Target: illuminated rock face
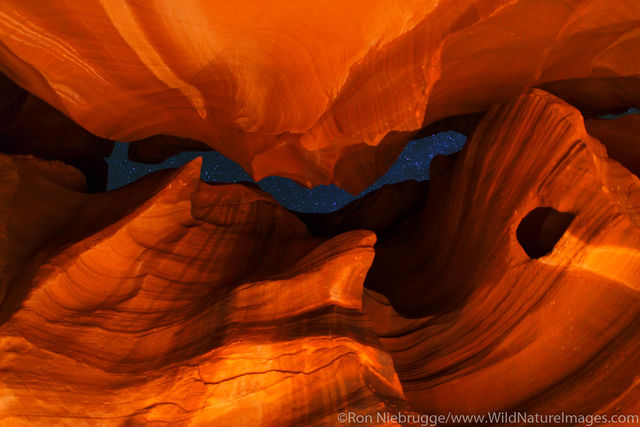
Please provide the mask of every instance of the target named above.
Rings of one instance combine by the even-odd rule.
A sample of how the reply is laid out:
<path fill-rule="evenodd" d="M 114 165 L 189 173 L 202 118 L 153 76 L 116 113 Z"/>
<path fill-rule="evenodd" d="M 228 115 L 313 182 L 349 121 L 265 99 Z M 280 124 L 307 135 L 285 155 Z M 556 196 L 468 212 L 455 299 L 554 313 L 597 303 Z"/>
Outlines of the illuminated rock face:
<path fill-rule="evenodd" d="M 603 144 L 587 134 L 582 117 L 576 109 L 549 94 L 538 90 L 491 109 L 448 172 L 431 180 L 428 199 L 417 226 L 374 261 L 366 283 L 387 294 L 400 315 L 381 294 L 366 290 L 363 304 L 386 351 L 391 354 L 407 400 L 426 413 L 483 413 L 487 411 L 522 410 L 530 413 L 607 414 L 635 414 L 640 410 L 640 393 L 638 389 L 640 328 L 640 179 L 608 156 Z"/>
<path fill-rule="evenodd" d="M 163 171 L 122 189 L 94 196 L 76 191 L 84 184 L 80 173 L 63 164 L 2 155 L 0 206 L 2 312 L 0 341 L 0 420 L 11 425 L 130 425 L 163 422 L 196 425 L 306 425 L 335 422 L 338 411 L 345 408 L 363 413 L 407 407 L 390 356 L 384 352 L 361 312 L 362 283 L 373 256 L 374 233 L 366 231 L 350 232 L 328 240 L 311 237 L 303 224 L 256 187 L 240 185 L 209 185 L 199 181 L 198 161 L 176 172 Z"/>
<path fill-rule="evenodd" d="M 44 5 L 36 0 L 3 0 L 0 15 L 0 69 L 23 87 L 50 103 L 98 136 L 128 142 L 161 133 L 204 142 L 240 164 L 257 180 L 269 175 L 288 176 L 305 185 L 335 183 L 356 194 L 387 170 L 409 138 L 425 125 L 445 117 L 487 110 L 493 103 L 505 101 L 530 86 L 548 85 L 548 89 L 583 101 L 587 107 L 596 99 L 611 108 L 639 102 L 636 79 L 640 73 L 640 10 L 636 1 L 474 0 L 347 1 L 319 0 L 311 8 L 307 2 L 270 2 L 242 1 L 122 2 L 92 0 Z M 593 89 L 588 100 L 578 91 L 587 80 Z M 619 96 L 610 96 L 617 87 Z"/>
<path fill-rule="evenodd" d="M 198 161 L 176 171 L 162 171 L 116 191 L 100 194 L 83 194 L 84 178 L 78 171 L 62 163 L 17 156 L 0 155 L 0 298 L 0 420 L 9 425 L 133 425 L 171 422 L 180 425 L 337 425 L 340 412 L 430 414 L 518 410 L 543 414 L 632 414 L 640 411 L 640 395 L 637 384 L 640 335 L 639 178 L 608 156 L 604 145 L 588 134 L 579 111 L 548 93 L 535 90 L 490 110 L 460 155 L 436 160 L 429 185 L 412 182 L 386 187 L 332 215 L 302 217 L 314 232 L 314 238 L 303 222 L 253 185 L 211 185 L 200 182 Z M 612 144 L 620 118 L 602 131 L 600 122 L 588 121 L 588 128 Z M 361 224 L 381 234 L 379 245 L 372 231 L 355 230 Z"/>
<path fill-rule="evenodd" d="M 41 100 L 4 81 L 0 109 L 0 161 L 0 425 L 38 425 L 333 425 L 341 411 L 368 414 L 384 411 L 429 414 L 519 410 L 531 413 L 628 414 L 640 412 L 640 250 L 640 122 L 637 115 L 604 122 L 593 116 L 640 105 L 640 7 L 637 0 L 453 0 L 272 2 L 187 0 L 182 2 L 0 0 L 0 71 Z M 129 150 L 134 159 L 155 163 L 186 149 L 214 148 L 242 165 L 256 180 L 271 174 L 289 177 L 309 186 L 333 182 L 354 193 L 368 186 L 394 161 L 408 139 L 422 132 L 451 127 L 472 135 L 461 155 L 433 159 L 430 183 L 409 182 L 384 188 L 331 215 L 293 215 L 252 184 L 211 185 L 200 182 L 198 160 L 177 171 L 162 171 L 111 193 L 88 194 L 84 175 L 68 164 L 16 154 L 30 154 L 92 169 L 83 154 L 100 161 L 112 144 L 101 138 L 138 142 Z M 42 99 L 95 135 L 75 127 Z"/>

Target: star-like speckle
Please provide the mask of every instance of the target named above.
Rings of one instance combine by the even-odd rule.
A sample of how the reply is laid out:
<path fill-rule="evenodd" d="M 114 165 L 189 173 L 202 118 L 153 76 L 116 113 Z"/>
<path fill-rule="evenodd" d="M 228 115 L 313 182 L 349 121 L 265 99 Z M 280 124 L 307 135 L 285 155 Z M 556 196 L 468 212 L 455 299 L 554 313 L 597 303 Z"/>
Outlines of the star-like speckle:
<path fill-rule="evenodd" d="M 384 185 L 409 180 L 423 181 L 428 179 L 430 161 L 438 154 L 450 154 L 461 150 L 466 140 L 464 135 L 449 130 L 426 138 L 409 142 L 396 161 L 387 172 L 373 184 L 356 197 L 332 184 L 328 186 L 321 185 L 311 189 L 306 188 L 287 178 L 268 176 L 257 183 L 263 190 L 271 194 L 280 204 L 289 209 L 302 212 L 315 212 L 319 213 L 335 211 L 350 202 Z M 116 143 L 113 153 L 107 160 L 109 167 L 108 191 L 128 184 L 152 172 L 168 168 L 177 168 L 198 157 L 203 157 L 201 177 L 205 182 L 253 182 L 249 175 L 236 163 L 217 152 L 185 152 L 170 158 L 158 165 L 150 165 L 133 162 L 128 159 L 128 143 Z"/>

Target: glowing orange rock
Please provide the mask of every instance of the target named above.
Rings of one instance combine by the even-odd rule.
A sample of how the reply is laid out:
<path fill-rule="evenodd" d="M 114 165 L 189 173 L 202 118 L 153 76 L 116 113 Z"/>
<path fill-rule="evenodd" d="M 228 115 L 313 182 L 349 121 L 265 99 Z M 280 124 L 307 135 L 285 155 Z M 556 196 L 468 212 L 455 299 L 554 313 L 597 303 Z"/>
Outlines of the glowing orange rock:
<path fill-rule="evenodd" d="M 83 194 L 84 178 L 77 170 L 61 163 L 0 154 L 0 421 L 8 425 L 96 424 L 291 425 L 338 424 L 338 413 L 346 411 L 376 416 L 378 412 L 481 414 L 487 411 L 521 410 L 529 413 L 634 414 L 640 409 L 638 383 L 640 315 L 640 179 L 608 155 L 604 145 L 588 134 L 579 111 L 546 92 L 536 90 L 489 111 L 459 157 L 435 159 L 426 197 L 427 184 L 411 182 L 385 188 L 328 217 L 301 215 L 319 235 L 323 228 L 341 233 L 329 239 L 312 236 L 302 222 L 253 185 L 209 185 L 199 181 L 198 161 L 178 171 L 162 171 L 112 193 Z M 636 119 L 625 118 L 610 122 L 588 121 L 591 134 L 599 133 L 613 151 L 620 123 L 635 123 Z M 369 231 L 348 231 L 364 224 L 384 236 L 371 269 L 375 236 Z M 390 205 L 394 209 L 368 217 L 359 224 L 358 215 Z M 390 298 L 361 287 L 366 275 L 369 286 L 382 291 Z"/>
<path fill-rule="evenodd" d="M 625 79 L 640 75 L 640 7 L 636 0 L 602 1 L 459 0 L 355 1 L 276 2 L 187 0 L 179 3 L 90 1 L 44 4 L 35 0 L 2 0 L 0 11 L 0 68 L 19 84 L 56 107 L 96 134 L 109 139 L 131 141 L 157 134 L 167 134 L 202 141 L 241 164 L 256 180 L 269 175 L 288 176 L 306 185 L 334 183 L 358 193 L 389 167 L 408 139 L 427 124 L 444 117 L 487 110 L 494 103 L 504 101 L 528 87 L 553 82 L 568 82 L 568 91 L 585 79 Z"/>
<path fill-rule="evenodd" d="M 385 348 L 392 356 L 407 399 L 427 413 L 484 413 L 488 411 L 522 410 L 532 414 L 636 414 L 640 406 L 640 392 L 638 388 L 640 328 L 640 179 L 608 155 L 604 145 L 587 134 L 580 112 L 549 93 L 536 90 L 490 111 L 447 173 L 430 182 L 429 198 L 418 226 L 395 243 L 395 250 L 375 261 L 368 278 L 383 287 L 394 307 L 382 295 L 366 290 L 364 306 Z"/>
<path fill-rule="evenodd" d="M 77 191 L 84 183 L 81 174 L 64 164 L 0 155 L 0 212 L 2 311 L 0 331 L 0 423 L 11 425 L 113 425 L 167 422 L 182 425 L 288 425 L 335 424 L 338 412 L 347 408 L 360 413 L 407 408 L 392 362 L 366 324 L 361 309 L 363 279 L 372 259 L 375 236 L 369 231 L 350 232 L 328 240 L 311 237 L 303 224 L 256 187 L 240 185 L 209 185 L 199 181 L 198 161 L 178 171 L 163 171 L 114 192 L 91 196 Z"/>

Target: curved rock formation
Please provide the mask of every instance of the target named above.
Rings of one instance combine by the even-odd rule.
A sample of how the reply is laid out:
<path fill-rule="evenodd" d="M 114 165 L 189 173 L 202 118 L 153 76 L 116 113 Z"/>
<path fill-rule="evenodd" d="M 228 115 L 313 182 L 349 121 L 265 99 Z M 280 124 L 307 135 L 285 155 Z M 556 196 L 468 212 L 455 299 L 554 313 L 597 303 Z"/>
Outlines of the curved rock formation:
<path fill-rule="evenodd" d="M 640 391 L 637 384 L 640 335 L 640 179 L 610 156 L 624 139 L 615 132 L 638 119 L 630 116 L 607 122 L 587 121 L 587 129 L 603 138 L 604 145 L 587 133 L 580 111 L 547 92 L 535 90 L 489 110 L 460 155 L 434 159 L 430 183 L 411 182 L 388 186 L 327 217 L 300 215 L 314 231 L 252 184 L 209 185 L 200 181 L 198 160 L 177 171 L 162 171 L 116 191 L 100 194 L 83 194 L 84 176 L 69 165 L 21 156 L 0 156 L 0 422 L 9 425 L 130 425 L 171 423 L 179 425 L 336 425 L 341 412 L 407 414 L 483 414 L 488 411 L 523 411 L 541 414 L 634 414 L 640 410 Z M 375 236 L 360 225 L 374 230 L 382 236 L 373 261 Z"/>
<path fill-rule="evenodd" d="M 532 414 L 637 414 L 640 409 L 639 369 L 640 317 L 640 179 L 619 163 L 609 158 L 604 145 L 587 134 L 580 112 L 550 94 L 537 90 L 492 109 L 481 123 L 446 177 L 446 186 L 441 179 L 431 181 L 428 202 L 420 216 L 421 227 L 384 247 L 396 249 L 375 260 L 366 282 L 389 296 L 393 307 L 383 295 L 365 290 L 364 307 L 385 349 L 390 353 L 407 399 L 425 413 L 483 414 L 487 411 L 519 410 Z"/>
<path fill-rule="evenodd" d="M 374 234 L 367 231 L 350 232 L 328 240 L 311 237 L 304 225 L 260 190 L 250 185 L 210 185 L 199 181 L 199 164 L 195 161 L 178 171 L 162 171 L 117 191 L 96 195 L 77 192 L 84 182 L 80 173 L 61 163 L 0 155 L 0 243 L 0 276 L 3 294 L 0 334 L 0 423 L 10 425 L 135 425 L 161 423 L 181 425 L 294 425 L 335 424 L 337 412 L 346 408 L 363 413 L 407 407 L 392 363 L 361 314 L 362 282 L 373 257 Z"/>
<path fill-rule="evenodd" d="M 341 424 L 340 412 L 375 416 L 382 412 L 413 414 L 485 414 L 489 411 L 610 415 L 640 412 L 640 115 L 605 121 L 593 116 L 640 106 L 640 3 L 636 0 L 457 0 L 281 1 L 70 1 L 0 0 L 0 70 L 10 78 L 0 85 L 0 233 L 0 425 L 123 425 L 284 426 Z M 186 149 L 214 148 L 243 166 L 257 180 L 272 174 L 292 178 L 306 186 L 334 183 L 356 194 L 389 168 L 410 137 L 452 128 L 471 135 L 461 154 L 433 159 L 430 183 L 407 182 L 383 188 L 330 215 L 292 214 L 253 184 L 210 185 L 199 180 L 200 162 L 154 174 L 116 191 L 90 195 L 104 183 L 104 159 L 112 143 L 103 138 L 131 142 L 130 157 L 155 164 Z"/>
<path fill-rule="evenodd" d="M 3 0 L 0 16 L 0 69 L 21 85 L 101 137 L 128 142 L 161 133 L 202 141 L 240 164 L 257 180 L 269 175 L 287 176 L 307 186 L 332 183 L 358 194 L 386 170 L 416 131 L 443 117 L 484 111 L 532 86 L 562 81 L 565 93 L 582 87 L 584 79 L 626 81 L 640 76 L 640 7 L 637 1 L 468 0 L 352 1 L 345 4 L 327 0 L 315 1 L 313 7 L 304 2 L 237 2 L 190 0 L 181 3 L 91 0 L 43 5 L 33 0 Z M 607 84 L 596 86 L 599 98 L 612 98 Z"/>
<path fill-rule="evenodd" d="M 113 149 L 114 143 L 91 134 L 79 126 L 59 111 L 16 85 L 0 73 L 0 153 L 34 155 L 45 160 L 60 160 L 77 168 L 85 175 L 89 192 L 105 191 L 107 182 L 107 164 L 103 157 L 108 156 Z"/>

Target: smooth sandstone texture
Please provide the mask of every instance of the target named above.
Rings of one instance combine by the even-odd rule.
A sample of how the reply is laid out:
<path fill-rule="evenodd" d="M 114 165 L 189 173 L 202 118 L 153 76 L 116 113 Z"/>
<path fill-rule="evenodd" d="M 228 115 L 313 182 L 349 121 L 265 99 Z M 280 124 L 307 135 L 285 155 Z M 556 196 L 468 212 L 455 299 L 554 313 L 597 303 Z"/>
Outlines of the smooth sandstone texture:
<path fill-rule="evenodd" d="M 272 174 L 291 178 L 307 186 L 334 183 L 356 194 L 384 173 L 416 131 L 441 118 L 484 111 L 497 102 L 503 102 L 530 86 L 553 84 L 546 89 L 569 95 L 589 106 L 595 98 L 610 109 L 640 105 L 637 83 L 640 72 L 640 4 L 635 0 L 456 0 L 358 1 L 271 2 L 186 0 L 179 3 L 135 0 L 119 1 L 46 2 L 39 0 L 1 0 L 0 5 L 0 69 L 21 85 L 100 137 L 129 142 L 161 133 L 201 141 L 241 164 L 257 180 Z M 580 90 L 587 80 L 593 88 L 587 100 Z"/>
<path fill-rule="evenodd" d="M 544 414 L 636 414 L 640 409 L 638 381 L 640 330 L 640 179 L 606 153 L 618 146 L 615 137 L 636 119 L 622 118 L 611 122 L 584 121 L 578 110 L 545 91 L 535 90 L 489 110 L 460 155 L 434 159 L 430 185 L 412 182 L 388 186 L 327 217 L 301 215 L 313 231 L 254 185 L 210 185 L 200 181 L 198 160 L 179 170 L 159 172 L 118 190 L 101 194 L 84 194 L 84 175 L 68 165 L 21 156 L 0 156 L 0 425 L 187 425 L 246 426 L 338 425 L 340 412 L 375 413 L 436 414 L 516 410 Z M 362 224 L 383 236 L 379 245 L 372 231 L 355 230 Z M 394 207 L 387 212 L 377 212 L 388 203 Z"/>
<path fill-rule="evenodd" d="M 363 306 L 384 346 L 391 355 L 408 401 L 427 413 L 478 413 L 513 410 L 544 414 L 637 414 L 640 409 L 640 392 L 638 388 L 640 328 L 640 179 L 619 163 L 609 158 L 605 146 L 586 132 L 581 114 L 574 108 L 548 93 L 536 90 L 490 110 L 447 174 L 430 182 L 428 201 L 415 228 L 395 243 L 395 249 L 376 259 L 366 279 L 375 281 L 392 302 L 380 294 L 366 289 Z M 545 246 L 548 252 L 529 256 L 528 251 Z"/>
<path fill-rule="evenodd" d="M 210 185 L 199 181 L 199 165 L 196 161 L 177 171 L 163 171 L 109 194 L 89 195 L 78 191 L 84 184 L 82 174 L 67 165 L 30 158 L 0 155 L 0 242 L 2 309 L 0 329 L 0 423 L 4 425 L 152 425 L 161 424 L 217 426 L 335 424 L 338 412 L 346 408 L 363 413 L 408 409 L 390 357 L 384 352 L 361 311 L 363 279 L 372 260 L 375 236 L 369 231 L 350 232 L 328 240 L 311 237 L 304 224 L 256 187 L 241 185 Z"/>

